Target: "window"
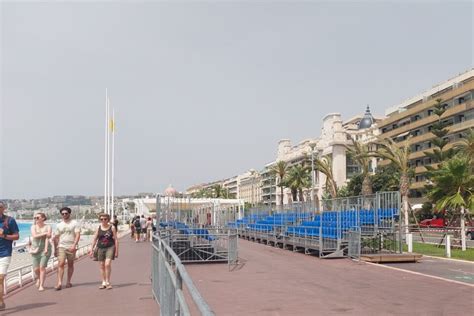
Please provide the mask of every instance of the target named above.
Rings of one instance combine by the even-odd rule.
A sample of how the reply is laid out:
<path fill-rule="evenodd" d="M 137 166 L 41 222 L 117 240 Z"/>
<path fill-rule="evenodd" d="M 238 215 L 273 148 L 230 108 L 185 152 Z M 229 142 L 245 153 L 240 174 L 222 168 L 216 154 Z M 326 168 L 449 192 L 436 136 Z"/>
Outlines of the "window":
<path fill-rule="evenodd" d="M 416 159 L 415 164 L 416 167 L 421 166 L 423 165 L 421 160 L 417 160 Z"/>
<path fill-rule="evenodd" d="M 458 104 L 461 104 L 465 102 L 465 97 L 462 97 L 458 98 Z"/>
<path fill-rule="evenodd" d="M 418 144 L 416 145 L 415 146 L 415 151 L 418 151 L 422 149 L 422 146 Z"/>
<path fill-rule="evenodd" d="M 387 132 L 387 128 L 383 128 L 382 131 L 382 133 L 386 133 Z"/>
<path fill-rule="evenodd" d="M 420 130 L 416 130 L 412 132 L 413 137 L 414 136 L 417 136 L 421 134 Z"/>
<path fill-rule="evenodd" d="M 433 110 L 431 109 L 429 110 L 428 111 L 428 116 L 431 116 L 433 114 Z"/>

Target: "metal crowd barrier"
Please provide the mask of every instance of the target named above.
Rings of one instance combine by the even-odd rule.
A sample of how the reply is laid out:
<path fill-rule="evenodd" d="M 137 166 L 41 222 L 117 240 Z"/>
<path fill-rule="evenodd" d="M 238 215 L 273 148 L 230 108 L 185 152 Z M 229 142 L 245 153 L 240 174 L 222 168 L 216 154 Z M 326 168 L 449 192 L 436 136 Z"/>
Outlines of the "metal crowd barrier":
<path fill-rule="evenodd" d="M 180 259 L 174 252 L 172 248 L 168 245 L 169 235 L 165 235 L 163 239 L 159 234 L 154 234 L 152 247 L 153 251 L 152 262 L 152 291 L 155 299 L 160 307 L 160 315 L 168 316 L 175 315 L 195 315 L 191 311 L 197 310 L 201 315 L 208 316 L 215 314 L 200 294 L 186 270 Z"/>
<path fill-rule="evenodd" d="M 160 230 L 160 236 L 175 253 L 182 263 L 199 262 L 225 262 L 229 264 L 235 264 L 237 260 L 237 241 L 238 237 L 236 229 L 205 227 L 207 228 L 196 228 L 184 227 Z"/>

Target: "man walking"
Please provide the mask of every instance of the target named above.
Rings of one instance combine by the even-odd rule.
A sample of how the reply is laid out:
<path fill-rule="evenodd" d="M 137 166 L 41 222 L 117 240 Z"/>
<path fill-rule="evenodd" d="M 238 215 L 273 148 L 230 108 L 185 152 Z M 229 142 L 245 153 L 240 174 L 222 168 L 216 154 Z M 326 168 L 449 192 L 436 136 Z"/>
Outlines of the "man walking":
<path fill-rule="evenodd" d="M 12 253 L 12 245 L 13 241 L 19 239 L 19 230 L 15 219 L 11 217 L 4 214 L 7 207 L 5 202 L 0 201 L 0 310 L 4 310 L 6 306 L 3 299 L 4 291 L 4 281 L 10 264 Z"/>
<path fill-rule="evenodd" d="M 71 209 L 68 207 L 63 207 L 60 211 L 63 221 L 56 226 L 54 239 L 55 251 L 55 255 L 58 259 L 58 281 L 55 289 L 59 291 L 62 289 L 62 283 L 65 264 L 67 260 L 68 269 L 66 288 L 72 287 L 71 281 L 74 270 L 74 264 L 75 256 L 80 237 L 80 229 L 79 225 L 76 221 L 71 219 Z"/>

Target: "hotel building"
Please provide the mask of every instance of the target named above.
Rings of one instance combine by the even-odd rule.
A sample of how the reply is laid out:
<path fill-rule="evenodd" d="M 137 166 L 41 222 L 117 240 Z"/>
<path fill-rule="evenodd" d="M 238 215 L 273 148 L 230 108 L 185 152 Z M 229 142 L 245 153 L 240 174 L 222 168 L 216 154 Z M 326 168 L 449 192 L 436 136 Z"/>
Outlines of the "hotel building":
<path fill-rule="evenodd" d="M 446 138 L 449 142 L 445 149 L 451 148 L 463 137 L 468 128 L 474 128 L 474 70 L 471 70 L 455 77 L 401 103 L 388 109 L 385 113 L 387 117 L 378 124 L 382 138 L 391 138 L 398 142 L 404 141 L 411 135 L 409 142 L 411 149 L 410 162 L 415 171 L 415 176 L 411 184 L 410 196 L 412 203 L 424 202 L 424 188 L 426 184 L 426 165 L 433 165 L 431 160 L 424 152 L 433 152 L 432 140 L 436 137 L 430 132 L 433 124 L 439 119 L 433 112 L 438 99 L 442 100 L 442 105 L 446 110 L 441 119 L 448 126 L 449 132 Z M 379 162 L 383 165 L 388 162 Z"/>

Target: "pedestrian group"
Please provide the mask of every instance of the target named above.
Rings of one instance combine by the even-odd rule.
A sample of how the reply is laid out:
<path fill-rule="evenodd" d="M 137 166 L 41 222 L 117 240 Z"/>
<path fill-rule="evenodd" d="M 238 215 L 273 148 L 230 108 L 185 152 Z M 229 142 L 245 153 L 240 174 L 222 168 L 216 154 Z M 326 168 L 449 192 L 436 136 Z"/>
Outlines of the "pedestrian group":
<path fill-rule="evenodd" d="M 74 262 L 80 238 L 81 230 L 79 223 L 71 218 L 72 210 L 68 207 L 64 207 L 60 209 L 62 220 L 55 228 L 54 233 L 51 226 L 45 223 L 48 217 L 43 213 L 39 212 L 34 215 L 34 223 L 31 228 L 31 234 L 28 252 L 31 254 L 33 270 L 38 291 L 45 291 L 44 285 L 48 261 L 53 254 L 58 260 L 56 291 L 62 291 L 65 268 L 67 264 L 67 274 L 64 288 L 73 287 L 72 278 L 74 271 Z M 94 261 L 98 261 L 102 282 L 98 289 L 112 289 L 111 281 L 112 261 L 119 255 L 118 222 L 116 215 L 111 223 L 109 214 L 101 213 L 99 216 L 100 224 L 93 237 L 92 245 L 89 255 Z M 13 242 L 19 239 L 19 228 L 14 218 L 3 213 L 7 208 L 7 203 L 0 201 L 0 311 L 5 309 L 4 292 L 5 279 L 11 261 L 13 246 Z M 150 238 L 147 231 L 148 221 L 142 216 L 146 239 Z M 142 229 L 142 220 L 139 224 L 138 237 Z"/>

